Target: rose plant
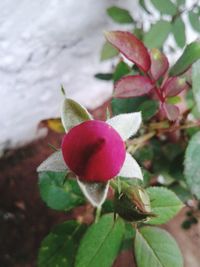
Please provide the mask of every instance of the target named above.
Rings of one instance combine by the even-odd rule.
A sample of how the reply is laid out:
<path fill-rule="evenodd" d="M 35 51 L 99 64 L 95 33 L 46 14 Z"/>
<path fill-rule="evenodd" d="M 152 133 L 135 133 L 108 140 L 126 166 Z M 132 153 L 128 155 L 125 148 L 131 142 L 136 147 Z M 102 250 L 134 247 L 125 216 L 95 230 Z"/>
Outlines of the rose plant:
<path fill-rule="evenodd" d="M 59 127 L 59 131 L 65 131 L 60 150 L 56 151 L 38 167 L 40 192 L 42 198 L 49 207 L 59 211 L 67 212 L 75 208 L 87 204 L 87 199 L 92 207 L 90 211 L 92 218 L 92 222 L 85 221 L 77 218 L 56 226 L 48 236 L 42 242 L 38 259 L 38 266 L 43 267 L 67 266 L 74 267 L 111 267 L 117 256 L 126 249 L 135 254 L 136 266 L 141 267 L 183 267 L 183 259 L 179 248 L 173 237 L 163 229 L 156 226 L 167 222 L 176 215 L 190 199 L 196 204 L 200 198 L 200 168 L 198 162 L 198 155 L 200 155 L 200 136 L 198 130 L 200 123 L 198 116 L 200 94 L 199 81 L 200 65 L 198 60 L 200 56 L 200 43 L 196 41 L 187 46 L 179 60 L 170 69 L 168 60 L 162 51 L 155 49 L 149 51 L 137 37 L 127 32 L 117 31 L 106 33 L 106 39 L 112 45 L 128 60 L 128 65 L 121 57 L 114 73 L 114 86 L 113 95 L 110 101 L 112 118 L 107 111 L 107 121 L 96 120 L 83 106 L 71 99 L 65 98 L 62 105 L 61 114 L 61 120 L 57 119 L 55 124 L 62 123 L 63 127 Z M 191 211 L 191 217 L 195 219 L 197 207 Z M 192 80 L 190 75 L 192 71 Z"/>

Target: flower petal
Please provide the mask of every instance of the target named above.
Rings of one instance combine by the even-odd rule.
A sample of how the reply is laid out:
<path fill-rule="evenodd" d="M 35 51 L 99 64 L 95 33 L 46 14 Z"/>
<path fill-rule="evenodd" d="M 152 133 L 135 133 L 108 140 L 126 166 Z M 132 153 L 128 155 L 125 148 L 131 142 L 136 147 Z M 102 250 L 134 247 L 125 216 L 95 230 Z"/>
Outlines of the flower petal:
<path fill-rule="evenodd" d="M 105 183 L 90 183 L 81 181 L 78 179 L 77 178 L 78 185 L 79 183 L 80 188 L 85 196 L 88 200 L 93 206 L 97 207 L 101 206 L 104 202 L 107 196 L 108 191 L 109 187 L 109 182 Z"/>
<path fill-rule="evenodd" d="M 107 123 L 113 127 L 120 135 L 124 141 L 131 137 L 133 135 L 137 132 L 140 126 L 142 121 L 141 112 L 135 112 L 133 113 L 121 114 L 114 117 L 108 120 L 107 119 Z"/>
<path fill-rule="evenodd" d="M 68 168 L 64 161 L 61 151 L 56 151 L 51 155 L 44 161 L 41 163 L 37 169 L 37 172 L 49 171 L 58 172 L 62 172 L 67 170 Z"/>
<path fill-rule="evenodd" d="M 61 120 L 64 127 L 67 133 L 72 127 L 73 127 L 85 121 L 93 119 L 90 113 L 86 110 L 86 108 L 81 105 L 77 102 L 71 99 L 67 98 L 63 101 L 63 102 L 61 110 Z"/>
<path fill-rule="evenodd" d="M 143 180 L 143 177 L 142 172 L 140 167 L 134 158 L 128 153 L 126 153 L 126 156 L 124 164 L 119 174 L 117 175 L 120 176 L 130 178 L 137 178 Z"/>

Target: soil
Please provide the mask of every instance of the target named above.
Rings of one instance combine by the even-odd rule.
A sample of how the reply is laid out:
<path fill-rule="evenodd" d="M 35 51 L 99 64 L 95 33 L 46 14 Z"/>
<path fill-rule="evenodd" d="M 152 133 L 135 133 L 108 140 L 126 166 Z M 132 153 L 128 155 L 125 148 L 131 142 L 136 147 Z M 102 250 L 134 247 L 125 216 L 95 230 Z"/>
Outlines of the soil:
<path fill-rule="evenodd" d="M 41 240 L 48 234 L 54 225 L 61 222 L 72 218 L 78 215 L 72 212 L 66 213 L 54 211 L 45 206 L 40 197 L 37 184 L 38 178 L 36 171 L 37 166 L 49 155 L 52 153 L 52 149 L 47 145 L 49 143 L 56 147 L 60 147 L 62 136 L 50 131 L 44 139 L 37 140 L 28 145 L 15 150 L 7 151 L 2 159 L 0 159 L 0 221 L 0 267 L 35 267 L 37 255 Z M 184 231 L 180 226 L 185 217 L 185 209 L 169 223 L 164 226 L 168 231 L 172 233 L 180 246 L 184 257 L 185 267 L 200 267 L 200 255 L 199 251 L 200 245 L 200 224 L 195 225 L 190 230 Z M 123 252 L 115 263 L 115 267 L 134 267 L 134 260 L 132 255 L 127 252 Z M 105 109 L 96 110 L 94 113 L 96 117 L 103 117 L 105 113 Z"/>

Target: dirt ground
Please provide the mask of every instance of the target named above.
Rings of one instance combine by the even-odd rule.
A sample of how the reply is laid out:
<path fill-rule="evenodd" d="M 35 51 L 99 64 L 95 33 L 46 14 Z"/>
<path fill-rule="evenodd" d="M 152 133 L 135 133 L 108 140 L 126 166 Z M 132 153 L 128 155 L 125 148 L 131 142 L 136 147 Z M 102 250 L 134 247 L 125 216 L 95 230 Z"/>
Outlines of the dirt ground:
<path fill-rule="evenodd" d="M 30 144 L 22 148 L 6 152 L 4 157 L 0 161 L 0 251 L 0 267 L 32 267 L 36 266 L 36 260 L 39 246 L 41 241 L 48 233 L 54 225 L 65 220 L 73 217 L 74 213 L 69 213 L 65 214 L 61 212 L 57 212 L 47 208 L 40 198 L 37 183 L 38 179 L 36 171 L 36 167 L 50 154 L 52 153 L 52 149 L 47 145 L 50 143 L 56 147 L 60 147 L 61 139 L 63 137 L 50 131 L 44 139 L 37 140 Z M 185 217 L 185 210 L 182 210 L 171 222 L 164 226 L 168 231 L 172 233 L 181 248 L 184 257 L 185 267 L 200 267 L 200 224 L 196 224 L 190 230 L 184 231 L 180 226 Z M 134 260 L 130 254 L 131 253 L 123 252 L 114 267 L 134 267 L 133 263 L 129 262 Z M 98 109 L 94 115 L 100 116 Z"/>

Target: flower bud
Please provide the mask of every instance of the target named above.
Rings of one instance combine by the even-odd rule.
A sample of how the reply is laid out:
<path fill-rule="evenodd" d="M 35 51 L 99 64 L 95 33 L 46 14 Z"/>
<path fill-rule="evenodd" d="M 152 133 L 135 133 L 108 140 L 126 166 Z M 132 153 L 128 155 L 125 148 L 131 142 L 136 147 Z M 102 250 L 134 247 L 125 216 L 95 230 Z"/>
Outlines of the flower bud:
<path fill-rule="evenodd" d="M 116 194 L 114 204 L 115 212 L 119 214 L 122 218 L 128 221 L 138 222 L 139 221 L 144 221 L 148 219 L 150 217 L 155 215 L 151 213 L 150 202 L 149 198 L 145 190 L 139 187 L 135 186 L 131 188 L 125 193 L 126 192 L 124 192 L 120 194 Z"/>
<path fill-rule="evenodd" d="M 82 123 L 72 128 L 64 137 L 62 144 L 62 149 L 63 157 L 67 165 L 79 178 L 81 180 L 88 182 L 105 182 L 114 177 L 118 174 L 124 162 L 126 153 L 125 148 L 124 142 L 116 130 L 106 123 L 102 121 L 93 120 L 89 120 Z"/>

